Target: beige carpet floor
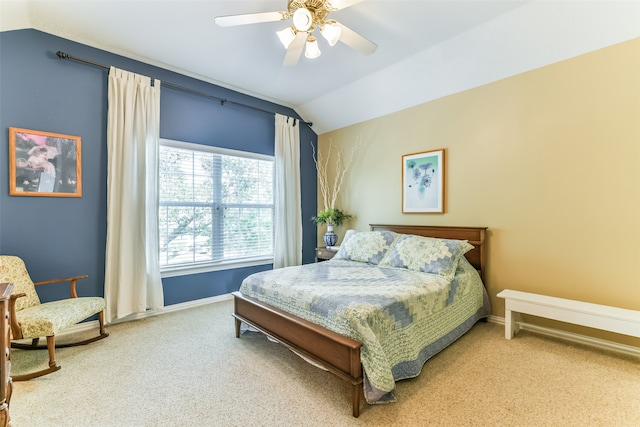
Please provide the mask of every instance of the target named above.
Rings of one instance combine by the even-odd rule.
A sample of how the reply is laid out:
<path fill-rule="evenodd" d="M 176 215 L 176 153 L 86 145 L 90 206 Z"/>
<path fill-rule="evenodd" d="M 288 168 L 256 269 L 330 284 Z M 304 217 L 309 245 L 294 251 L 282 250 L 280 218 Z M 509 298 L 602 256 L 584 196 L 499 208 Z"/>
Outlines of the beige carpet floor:
<path fill-rule="evenodd" d="M 57 357 L 62 369 L 56 373 L 27 382 L 15 383 L 10 409 L 13 427 L 172 426 L 593 426 L 640 426 L 640 360 L 543 337 L 524 331 L 511 340 L 505 340 L 503 326 L 490 323 L 478 323 L 466 335 L 426 363 L 420 376 L 397 384 L 397 402 L 384 405 L 363 406 L 359 419 L 351 417 L 349 386 L 344 381 L 310 365 L 288 350 L 257 333 L 247 333 L 235 339 L 231 300 L 205 306 L 110 326 L 110 338 L 86 346 L 58 350 Z M 19 373 L 47 364 L 47 351 L 30 352 L 14 350 L 12 354 L 13 372 Z"/>

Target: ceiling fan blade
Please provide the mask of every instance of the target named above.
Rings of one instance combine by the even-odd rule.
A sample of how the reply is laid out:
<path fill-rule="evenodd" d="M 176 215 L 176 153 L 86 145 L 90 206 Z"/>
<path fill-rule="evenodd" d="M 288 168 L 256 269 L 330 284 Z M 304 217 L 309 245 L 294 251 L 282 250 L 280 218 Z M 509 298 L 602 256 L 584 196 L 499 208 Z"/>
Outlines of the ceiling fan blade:
<path fill-rule="evenodd" d="M 369 40 L 363 36 L 340 23 L 336 23 L 341 29 L 341 34 L 339 40 L 343 43 L 352 48 L 359 51 L 365 55 L 368 55 L 376 51 L 377 47 L 377 44 Z"/>
<path fill-rule="evenodd" d="M 268 22 L 278 21 L 287 19 L 286 12 L 263 12 L 261 13 L 257 13 L 221 16 L 214 19 L 216 24 L 223 27 Z"/>
<path fill-rule="evenodd" d="M 284 66 L 293 66 L 297 64 L 302 53 L 308 34 L 303 31 L 299 31 L 294 39 L 290 44 L 287 50 L 284 61 Z"/>
<path fill-rule="evenodd" d="M 364 0 L 330 0 L 329 2 L 334 9 L 339 10 L 349 7 L 362 1 Z"/>

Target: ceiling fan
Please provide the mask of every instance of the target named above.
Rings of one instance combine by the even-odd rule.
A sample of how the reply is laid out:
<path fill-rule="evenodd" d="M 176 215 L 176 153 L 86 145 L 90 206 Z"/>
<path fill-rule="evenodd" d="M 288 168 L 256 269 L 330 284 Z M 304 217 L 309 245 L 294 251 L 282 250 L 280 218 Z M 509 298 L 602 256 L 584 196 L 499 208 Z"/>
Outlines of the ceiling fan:
<path fill-rule="evenodd" d="M 292 66 L 297 64 L 306 45 L 305 56 L 311 59 L 316 58 L 321 55 L 316 36 L 312 35 L 316 28 L 332 47 L 339 41 L 367 56 L 372 53 L 378 48 L 376 44 L 342 24 L 332 19 L 327 19 L 330 13 L 353 5 L 364 0 L 289 0 L 287 11 L 266 12 L 215 17 L 215 23 L 222 27 L 278 21 L 292 20 L 293 25 L 277 32 L 280 41 L 287 50 L 284 60 L 284 66 Z"/>

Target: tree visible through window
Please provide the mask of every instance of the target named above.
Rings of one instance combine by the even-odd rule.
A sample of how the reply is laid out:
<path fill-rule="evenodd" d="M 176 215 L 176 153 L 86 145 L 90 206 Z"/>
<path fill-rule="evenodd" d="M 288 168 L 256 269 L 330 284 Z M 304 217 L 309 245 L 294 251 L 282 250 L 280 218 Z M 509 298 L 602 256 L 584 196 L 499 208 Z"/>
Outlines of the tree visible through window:
<path fill-rule="evenodd" d="M 160 265 L 164 268 L 193 264 L 214 263 L 225 261 L 239 261 L 254 258 L 273 258 L 273 186 L 274 162 L 272 157 L 250 153 L 219 149 L 200 145 L 161 140 L 159 161 L 160 197 L 159 219 L 160 237 Z"/>

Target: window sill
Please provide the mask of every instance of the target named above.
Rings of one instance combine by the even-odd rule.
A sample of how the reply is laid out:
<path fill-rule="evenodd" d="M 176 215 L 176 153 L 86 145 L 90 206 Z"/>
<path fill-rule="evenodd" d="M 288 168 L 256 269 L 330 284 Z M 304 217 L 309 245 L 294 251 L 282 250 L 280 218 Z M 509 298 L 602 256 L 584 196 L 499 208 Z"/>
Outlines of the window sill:
<path fill-rule="evenodd" d="M 161 270 L 161 277 L 163 278 L 190 275 L 209 272 L 257 266 L 273 264 L 273 258 L 261 258 L 259 259 L 252 259 L 240 261 L 231 261 L 211 263 L 206 263 L 195 265 L 168 267 Z"/>

